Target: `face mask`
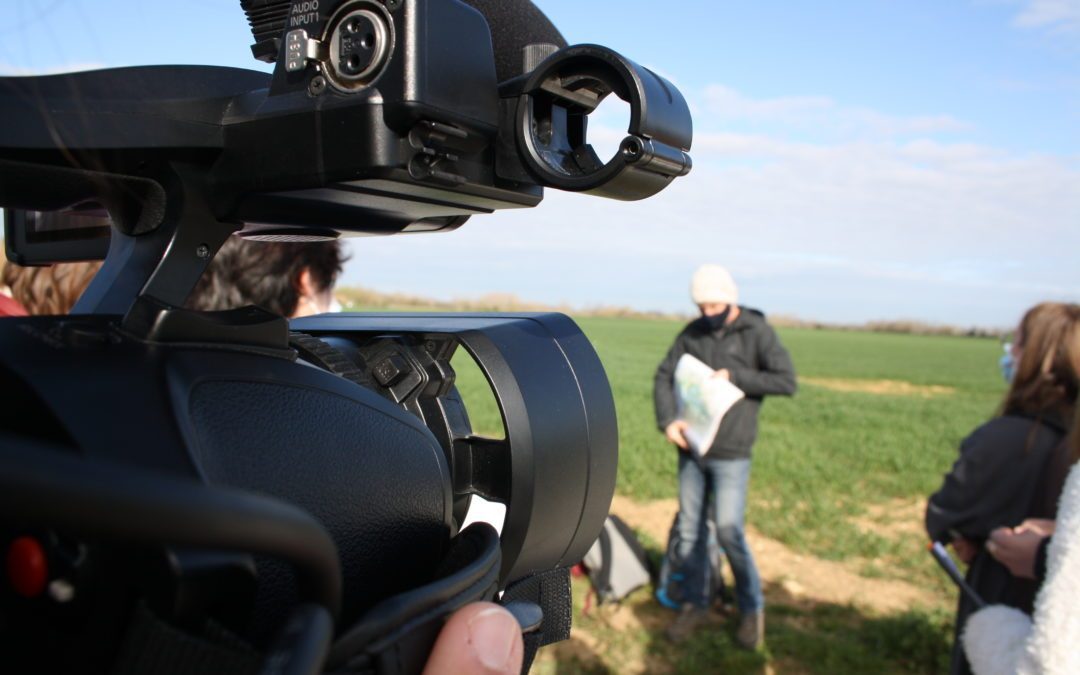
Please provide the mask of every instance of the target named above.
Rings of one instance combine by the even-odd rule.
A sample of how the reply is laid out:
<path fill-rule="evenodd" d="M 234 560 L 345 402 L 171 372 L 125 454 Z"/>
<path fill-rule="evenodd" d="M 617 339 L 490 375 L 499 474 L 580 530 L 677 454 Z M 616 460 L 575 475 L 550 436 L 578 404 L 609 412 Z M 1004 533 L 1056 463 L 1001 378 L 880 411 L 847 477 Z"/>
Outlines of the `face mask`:
<path fill-rule="evenodd" d="M 703 319 L 705 320 L 711 331 L 716 331 L 724 327 L 732 310 L 730 304 L 724 311 L 718 314 L 710 316 L 703 315 Z"/>
<path fill-rule="evenodd" d="M 336 298 L 332 298 L 327 309 L 327 312 L 332 313 L 342 312 L 344 308 L 340 302 Z"/>

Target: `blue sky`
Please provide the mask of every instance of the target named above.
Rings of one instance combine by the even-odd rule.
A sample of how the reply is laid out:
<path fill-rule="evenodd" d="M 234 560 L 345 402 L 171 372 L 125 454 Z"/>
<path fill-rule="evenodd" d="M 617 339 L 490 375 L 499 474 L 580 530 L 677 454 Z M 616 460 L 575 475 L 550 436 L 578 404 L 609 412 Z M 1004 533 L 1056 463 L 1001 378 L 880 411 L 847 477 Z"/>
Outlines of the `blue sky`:
<path fill-rule="evenodd" d="M 953 0 L 784 2 L 537 0 L 570 41 L 603 43 L 670 78 L 686 95 L 695 114 L 694 172 L 651 200 L 629 204 L 550 192 L 539 208 L 476 218 L 448 235 L 356 239 L 344 282 L 446 298 L 508 292 L 529 299 L 583 306 L 606 304 L 689 312 L 688 277 L 700 262 L 725 263 L 737 277 L 744 302 L 770 312 L 845 323 L 891 317 L 994 326 L 1011 325 L 1026 306 L 1042 299 L 1080 299 L 1080 0 Z M 250 37 L 238 0 L 187 0 L 182 3 L 7 0 L 8 20 L 0 33 L 0 73 L 21 74 L 78 68 L 160 63 L 202 63 L 260 68 L 249 56 Z M 619 139 L 618 115 L 607 115 L 596 130 L 608 144 Z"/>

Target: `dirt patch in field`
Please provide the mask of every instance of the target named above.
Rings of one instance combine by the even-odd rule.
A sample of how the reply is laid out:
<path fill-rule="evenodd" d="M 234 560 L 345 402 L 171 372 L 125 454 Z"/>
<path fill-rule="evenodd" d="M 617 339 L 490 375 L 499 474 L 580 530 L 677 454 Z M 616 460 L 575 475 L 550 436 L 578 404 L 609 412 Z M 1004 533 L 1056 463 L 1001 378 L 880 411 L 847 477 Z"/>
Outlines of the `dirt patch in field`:
<path fill-rule="evenodd" d="M 866 616 L 882 616 L 921 606 L 928 607 L 940 604 L 940 599 L 931 592 L 896 579 L 868 578 L 857 573 L 861 561 L 834 562 L 800 554 L 748 527 L 747 535 L 766 590 L 767 605 L 809 608 L 822 604 L 850 605 Z M 570 639 L 540 651 L 533 671 L 540 675 L 567 673 L 671 674 L 675 669 L 669 653 L 649 647 L 651 640 L 664 641 L 663 634 L 674 615 L 652 600 L 636 601 L 591 608 L 592 626 L 603 626 L 600 630 L 576 623 Z M 660 545 L 665 545 L 677 508 L 677 500 L 636 501 L 616 495 L 610 511 Z M 871 506 L 854 527 L 866 527 L 886 536 L 909 536 L 910 528 L 919 528 L 924 503 L 912 500 Z M 810 671 L 795 659 L 779 657 L 762 662 L 753 672 L 759 675 L 801 675 Z M 712 613 L 708 621 L 725 630 L 733 630 L 735 615 Z M 573 583 L 578 590 L 588 581 L 577 577 Z M 786 622 L 810 620 L 785 617 Z M 620 641 L 612 636 L 635 636 Z"/>
<path fill-rule="evenodd" d="M 954 394 L 956 390 L 952 387 L 939 385 L 917 385 L 906 381 L 885 379 L 875 380 L 870 380 L 835 378 L 799 377 L 800 383 L 840 392 L 857 393 L 866 393 L 878 395 L 907 396 L 914 396 L 929 398 Z"/>
<path fill-rule="evenodd" d="M 825 560 L 793 551 L 781 543 L 764 536 L 748 525 L 747 536 L 763 581 L 774 584 L 795 602 L 853 605 L 868 613 L 880 615 L 901 611 L 916 606 L 932 606 L 941 602 L 934 593 L 901 580 L 864 578 L 845 563 Z M 674 499 L 638 502 L 617 495 L 612 502 L 611 511 L 661 544 L 666 543 L 668 532 L 677 509 L 677 503 Z M 880 514 L 896 515 L 895 524 L 882 526 L 877 519 L 870 521 L 879 533 L 882 528 L 918 528 L 922 514 L 914 515 L 919 506 L 905 503 L 903 508 L 880 506 Z"/>
<path fill-rule="evenodd" d="M 884 503 L 870 505 L 862 516 L 852 519 L 853 524 L 862 531 L 880 536 L 896 541 L 925 538 L 923 525 L 927 502 L 924 497 L 914 499 L 894 499 Z"/>

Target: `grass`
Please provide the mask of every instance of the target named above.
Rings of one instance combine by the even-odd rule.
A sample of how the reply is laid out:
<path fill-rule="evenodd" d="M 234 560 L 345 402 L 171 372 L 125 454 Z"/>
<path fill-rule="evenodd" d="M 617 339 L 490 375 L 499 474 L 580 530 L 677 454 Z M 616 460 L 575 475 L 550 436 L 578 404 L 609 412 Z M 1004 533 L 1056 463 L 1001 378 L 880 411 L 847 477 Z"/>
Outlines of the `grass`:
<path fill-rule="evenodd" d="M 922 386 L 950 387 L 954 392 L 935 396 L 893 395 L 838 391 L 805 383 L 794 398 L 771 397 L 763 407 L 755 450 L 749 519 L 760 531 L 796 549 L 831 559 L 892 557 L 903 572 L 912 572 L 911 555 L 886 538 L 846 526 L 850 519 L 865 513 L 869 506 L 923 497 L 935 490 L 953 460 L 962 437 L 992 414 L 1005 388 L 995 366 L 1000 347 L 994 339 L 905 335 L 803 329 L 779 330 L 801 377 L 900 381 Z M 652 401 L 653 373 L 681 326 L 673 321 L 583 317 L 578 321 L 600 355 L 610 380 L 619 418 L 620 456 L 617 492 L 640 500 L 676 497 L 675 452 L 655 427 Z M 491 397 L 478 370 L 467 358 L 455 360 L 460 386 L 477 428 L 489 432 L 502 430 L 497 413 L 481 399 Z M 927 581 L 940 581 L 940 574 L 930 567 Z M 925 567 L 920 553 L 917 569 Z"/>
<path fill-rule="evenodd" d="M 669 672 L 760 672 L 766 661 L 782 672 L 862 673 L 946 672 L 953 587 L 923 551 L 918 502 L 934 491 L 955 458 L 960 439 L 993 414 L 1005 388 L 995 365 L 1001 350 L 997 340 L 784 328 L 779 332 L 803 381 L 795 398 L 770 398 L 763 407 L 754 458 L 748 520 L 757 530 L 797 551 L 832 560 L 847 561 L 864 577 L 900 579 L 938 592 L 942 600 L 939 606 L 887 616 L 865 616 L 849 606 L 772 603 L 767 653 L 749 654 L 732 648 L 730 626 L 702 632 L 688 644 L 675 649 L 658 636 L 669 617 L 643 592 L 628 601 L 646 628 L 605 627 L 601 616 L 583 619 L 581 625 L 599 640 L 592 654 L 560 654 L 559 662 L 541 661 L 538 672 L 618 672 L 617 659 L 630 653 Z M 682 325 L 664 320 L 583 317 L 578 322 L 600 355 L 610 380 L 619 419 L 620 456 L 617 491 L 638 501 L 676 497 L 675 452 L 655 427 L 652 400 L 653 373 Z M 463 353 L 453 363 L 476 430 L 501 436 L 502 424 L 482 374 Z M 839 391 L 814 381 L 825 378 L 862 381 L 893 380 L 920 386 L 949 388 L 932 396 Z M 911 526 L 897 535 L 896 518 L 903 518 Z"/>

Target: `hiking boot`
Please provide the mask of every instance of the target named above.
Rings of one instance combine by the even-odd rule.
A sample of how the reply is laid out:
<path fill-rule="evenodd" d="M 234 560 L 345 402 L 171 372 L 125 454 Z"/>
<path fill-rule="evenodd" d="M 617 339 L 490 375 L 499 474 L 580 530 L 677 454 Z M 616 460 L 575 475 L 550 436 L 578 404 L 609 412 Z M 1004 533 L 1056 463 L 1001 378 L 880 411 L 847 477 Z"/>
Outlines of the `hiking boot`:
<path fill-rule="evenodd" d="M 708 610 L 690 605 L 685 605 L 676 618 L 668 628 L 666 632 L 668 639 L 672 642 L 677 644 L 685 641 L 695 630 L 699 625 L 707 621 L 708 617 Z"/>
<path fill-rule="evenodd" d="M 749 650 L 756 650 L 761 646 L 764 636 L 764 613 L 762 609 L 757 611 L 744 614 L 741 619 L 736 634 L 736 641 L 742 647 Z"/>

